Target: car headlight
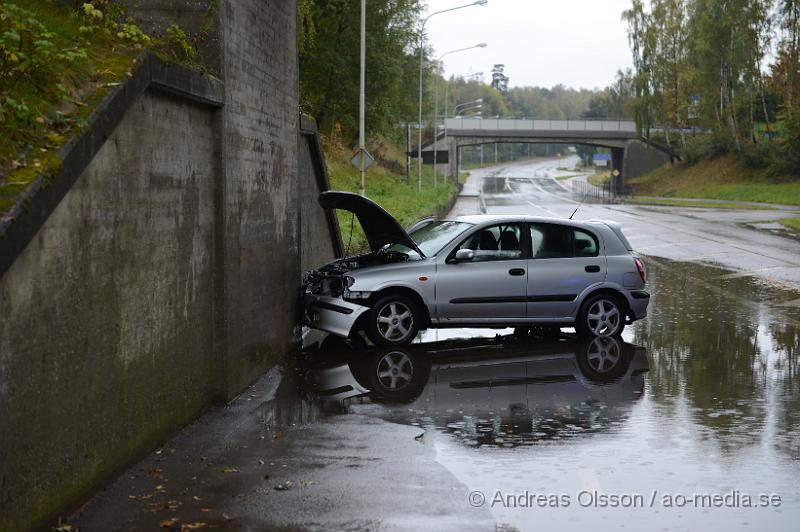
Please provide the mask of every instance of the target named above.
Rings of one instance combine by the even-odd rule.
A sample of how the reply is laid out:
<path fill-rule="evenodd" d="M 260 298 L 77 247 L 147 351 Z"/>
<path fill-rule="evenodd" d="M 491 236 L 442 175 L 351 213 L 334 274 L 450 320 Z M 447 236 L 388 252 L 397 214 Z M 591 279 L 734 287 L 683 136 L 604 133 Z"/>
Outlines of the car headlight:
<path fill-rule="evenodd" d="M 343 296 L 346 299 L 367 299 L 372 296 L 372 292 L 368 291 L 352 291 L 345 289 Z"/>

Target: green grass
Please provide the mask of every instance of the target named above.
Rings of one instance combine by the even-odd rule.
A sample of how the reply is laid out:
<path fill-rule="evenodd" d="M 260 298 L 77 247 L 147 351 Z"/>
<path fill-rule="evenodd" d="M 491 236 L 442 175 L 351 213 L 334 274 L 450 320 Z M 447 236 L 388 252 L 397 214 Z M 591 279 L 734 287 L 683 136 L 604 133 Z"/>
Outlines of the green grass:
<path fill-rule="evenodd" d="M 409 184 L 404 176 L 397 175 L 376 164 L 367 171 L 365 179 L 365 188 L 366 196 L 380 205 L 398 220 L 402 226 L 407 226 L 423 217 L 435 214 L 437 209 L 445 207 L 457 189 L 451 180 L 446 180 L 439 174 L 438 187 L 434 190 L 432 169 L 428 166 L 423 167 L 423 183 L 422 192 L 418 192 L 416 165 L 412 166 L 412 178 Z M 349 150 L 330 148 L 325 150 L 332 189 L 358 193 L 358 170 L 349 163 Z M 337 211 L 343 242 L 350 252 L 366 250 L 366 238 L 357 220 L 347 211 Z M 352 240 L 350 236 L 351 220 L 353 225 Z"/>
<path fill-rule="evenodd" d="M 782 218 L 777 221 L 786 227 L 794 230 L 800 232 L 800 218 Z"/>
<path fill-rule="evenodd" d="M 630 203 L 649 205 L 672 206 L 702 208 L 735 209 L 756 210 L 773 210 L 773 207 L 766 205 L 757 205 L 736 203 L 701 201 L 674 199 L 652 198 L 644 198 L 634 197 L 626 201 Z"/>
<path fill-rule="evenodd" d="M 792 205 L 800 205 L 800 178 L 786 176 L 770 177 L 765 170 L 748 168 L 734 158 L 727 156 L 702 161 L 693 165 L 682 165 L 666 166 L 639 177 L 628 180 L 627 184 L 634 186 L 635 195 L 683 198 L 696 198 L 769 203 Z"/>
<path fill-rule="evenodd" d="M 593 175 L 588 176 L 587 179 L 588 182 L 596 186 L 601 187 L 607 182 L 609 181 L 610 177 L 610 172 L 600 172 Z"/>
<path fill-rule="evenodd" d="M 93 109 L 133 66 L 138 50 L 116 42 L 111 38 L 98 34 L 82 44 L 89 59 L 73 62 L 53 62 L 45 80 L 19 75 L 0 89 L 0 100 L 11 98 L 28 106 L 31 111 L 23 118 L 0 120 L 0 138 L 5 139 L 0 145 L 0 214 L 11 208 L 20 194 L 40 176 L 52 177 L 62 164 L 57 152 L 69 139 L 82 131 Z M 48 0 L 27 0 L 17 4 L 34 13 L 38 21 L 54 34 L 53 41 L 60 50 L 75 47 L 79 40 L 79 29 L 83 23 L 76 10 L 58 6 Z"/>
<path fill-rule="evenodd" d="M 583 175 L 583 174 L 578 173 L 576 174 L 570 174 L 559 176 L 558 175 L 555 179 L 560 181 L 569 179 Z"/>

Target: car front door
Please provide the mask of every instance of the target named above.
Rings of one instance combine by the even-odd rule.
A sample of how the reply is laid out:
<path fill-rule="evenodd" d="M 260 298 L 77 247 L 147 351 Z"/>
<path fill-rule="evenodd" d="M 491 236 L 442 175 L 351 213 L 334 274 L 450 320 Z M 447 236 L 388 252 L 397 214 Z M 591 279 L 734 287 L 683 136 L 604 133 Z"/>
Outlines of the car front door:
<path fill-rule="evenodd" d="M 437 263 L 436 280 L 436 316 L 444 323 L 470 322 L 487 320 L 524 319 L 526 312 L 527 259 L 529 246 L 526 240 L 529 234 L 525 225 L 520 223 L 503 223 L 480 229 L 469 235 L 449 254 Z M 455 261 L 455 253 L 460 249 L 474 250 L 473 260 Z"/>
<path fill-rule="evenodd" d="M 528 262 L 527 301 L 527 317 L 532 318 L 558 318 L 571 316 L 576 310 L 578 297 L 588 286 L 605 281 L 607 264 L 597 236 L 588 231 L 570 226 L 551 223 L 534 223 L 529 226 L 530 230 L 532 257 Z"/>

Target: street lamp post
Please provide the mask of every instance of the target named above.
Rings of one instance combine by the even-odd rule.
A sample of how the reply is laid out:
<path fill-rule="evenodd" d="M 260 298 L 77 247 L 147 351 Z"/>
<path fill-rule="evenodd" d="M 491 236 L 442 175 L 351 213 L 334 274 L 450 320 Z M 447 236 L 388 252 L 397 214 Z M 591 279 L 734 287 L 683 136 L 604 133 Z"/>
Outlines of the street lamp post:
<path fill-rule="evenodd" d="M 437 182 L 438 144 L 438 79 L 436 77 L 435 90 L 434 125 L 434 149 L 433 174 L 434 188 L 437 188 Z M 440 63 L 445 56 L 452 54 L 469 50 L 476 48 L 485 48 L 487 43 L 479 43 L 479 44 L 449 51 L 444 53 L 438 58 L 437 63 Z"/>
<path fill-rule="evenodd" d="M 423 42 L 425 25 L 430 18 L 436 15 L 455 10 L 478 5 L 482 6 L 487 4 L 489 0 L 477 0 L 471 3 L 442 10 L 432 13 L 422 20 L 420 29 L 419 40 L 419 95 L 418 124 L 418 144 L 417 148 L 418 152 L 418 192 L 422 190 L 422 154 L 421 150 L 422 136 L 422 109 L 423 87 L 423 65 L 424 61 L 423 50 Z"/>
<path fill-rule="evenodd" d="M 444 121 L 444 136 L 445 146 L 447 146 L 448 135 L 447 120 L 449 117 L 448 109 L 449 99 L 449 80 L 447 80 L 445 87 L 445 98 Z M 477 73 L 470 73 L 460 76 L 455 77 L 470 78 L 476 78 L 484 76 L 482 71 Z M 458 173 L 454 176 L 451 176 L 456 184 L 458 181 Z M 482 97 L 475 101 L 482 102 Z M 449 168 L 453 168 L 450 163 Z M 456 166 L 458 172 L 458 163 Z"/>
<path fill-rule="evenodd" d="M 366 6 L 366 0 L 361 0 L 360 41 L 360 75 L 359 98 L 359 175 L 360 179 L 359 184 L 359 192 L 362 197 L 365 197 L 365 171 L 366 167 L 365 130 L 365 28 Z"/>

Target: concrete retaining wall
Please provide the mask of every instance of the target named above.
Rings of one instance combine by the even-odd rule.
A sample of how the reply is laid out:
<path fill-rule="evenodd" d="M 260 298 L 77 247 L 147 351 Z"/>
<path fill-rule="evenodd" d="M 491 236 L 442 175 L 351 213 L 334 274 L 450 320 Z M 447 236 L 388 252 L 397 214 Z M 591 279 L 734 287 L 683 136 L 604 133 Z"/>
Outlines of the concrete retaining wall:
<path fill-rule="evenodd" d="M 47 520 L 59 508 L 75 501 L 82 493 L 144 451 L 155 446 L 164 435 L 194 418 L 217 391 L 214 352 L 212 348 L 213 190 L 215 146 L 211 110 L 159 93 L 148 92 L 136 103 L 23 252 L 0 280 L 0 418 L 2 422 L 0 445 L 2 529 L 15 530 Z M 175 142 L 191 133 L 193 142 Z"/>
<path fill-rule="evenodd" d="M 0 283 L 0 520 L 0 530 L 16 530 L 45 525 L 196 416 L 213 400 L 228 400 L 297 345 L 298 290 L 303 266 L 331 260 L 342 246 L 329 216 L 316 203 L 316 194 L 327 186 L 313 131 L 299 130 L 296 2 L 283 0 L 222 0 L 214 17 L 223 84 L 147 59 L 127 85 L 120 87 L 81 141 L 71 145 L 62 175 L 31 195 L 30 207 L 2 229 Z M 170 18 L 170 6 L 183 10 L 186 1 L 159 1 L 158 18 Z M 206 92 L 191 94 L 195 85 Z"/>

